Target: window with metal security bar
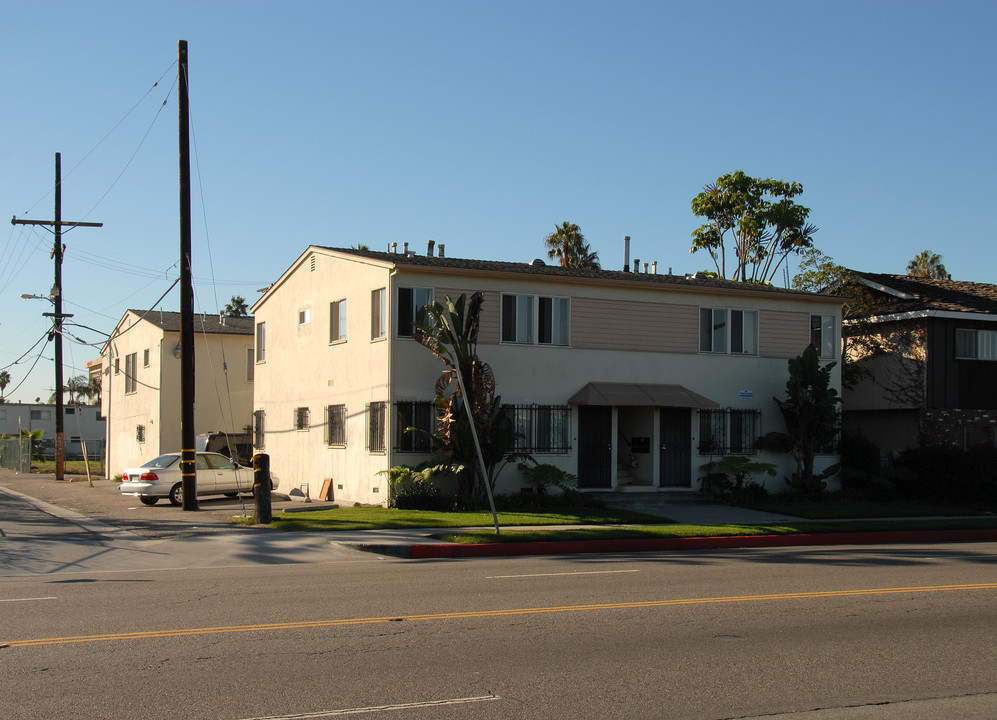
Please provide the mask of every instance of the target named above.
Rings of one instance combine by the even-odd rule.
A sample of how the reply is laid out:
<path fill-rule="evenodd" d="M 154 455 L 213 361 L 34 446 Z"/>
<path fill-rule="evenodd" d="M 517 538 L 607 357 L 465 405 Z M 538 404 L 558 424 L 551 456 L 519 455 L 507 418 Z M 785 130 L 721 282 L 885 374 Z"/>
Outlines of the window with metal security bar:
<path fill-rule="evenodd" d="M 347 443 L 346 426 L 346 405 L 331 405 L 326 407 L 326 444 L 330 446 L 339 447 L 345 447 Z"/>
<path fill-rule="evenodd" d="M 396 430 L 395 435 L 395 450 L 401 452 L 432 452 L 432 436 L 436 426 L 437 411 L 434 403 L 430 401 L 400 401 L 395 403 Z"/>
<path fill-rule="evenodd" d="M 309 429 L 309 408 L 305 407 L 300 407 L 295 409 L 295 429 L 301 431 Z"/>
<path fill-rule="evenodd" d="M 136 425 L 136 441 L 139 443 L 144 443 L 146 435 L 146 429 L 144 425 Z"/>
<path fill-rule="evenodd" d="M 255 448 L 260 449 L 265 449 L 265 410 L 258 410 L 253 412 L 253 443 Z"/>
<path fill-rule="evenodd" d="M 760 410 L 750 409 L 724 408 L 720 409 L 699 409 L 700 426 L 698 451 L 700 455 L 753 455 L 758 453 L 756 442 L 760 434 Z"/>
<path fill-rule="evenodd" d="M 505 407 L 511 418 L 515 430 L 514 451 L 538 454 L 561 454 L 570 452 L 570 407 L 549 405 L 507 405 Z"/>
<path fill-rule="evenodd" d="M 375 453 L 381 453 L 385 452 L 386 446 L 385 442 L 386 430 L 386 402 L 375 402 L 367 405 L 367 410 L 366 414 L 367 418 L 367 439 L 366 448 L 368 452 Z"/>

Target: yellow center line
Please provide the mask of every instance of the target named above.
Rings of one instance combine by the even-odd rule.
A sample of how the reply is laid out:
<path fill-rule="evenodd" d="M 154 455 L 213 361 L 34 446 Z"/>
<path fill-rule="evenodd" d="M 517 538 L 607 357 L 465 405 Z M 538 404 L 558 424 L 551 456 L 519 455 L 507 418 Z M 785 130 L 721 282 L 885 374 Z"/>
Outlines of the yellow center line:
<path fill-rule="evenodd" d="M 15 648 L 79 643 L 149 639 L 231 633 L 355 626 L 403 621 L 427 621 L 605 610 L 634 609 L 725 603 L 741 603 L 763 601 L 866 596 L 997 589 L 997 583 L 841 590 L 720 597 L 675 599 L 651 601 L 487 610 L 331 620 L 323 620 L 149 631 L 20 640 L 0 642 L 0 648 Z"/>

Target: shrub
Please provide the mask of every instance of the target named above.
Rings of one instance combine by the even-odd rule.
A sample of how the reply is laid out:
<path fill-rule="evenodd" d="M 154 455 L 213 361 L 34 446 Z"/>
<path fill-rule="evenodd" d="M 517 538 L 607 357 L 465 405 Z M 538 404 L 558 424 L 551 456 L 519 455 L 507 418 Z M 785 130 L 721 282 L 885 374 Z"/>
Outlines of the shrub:
<path fill-rule="evenodd" d="M 548 488 L 555 487 L 565 490 L 569 490 L 575 488 L 577 484 L 576 476 L 552 465 L 539 463 L 531 457 L 525 461 L 517 464 L 523 478 L 536 495 L 541 496 L 546 495 Z"/>
<path fill-rule="evenodd" d="M 997 504 L 997 449 L 989 447 L 980 447 L 967 450 L 956 448 L 936 446 L 927 446 L 903 451 L 896 459 L 889 475 L 896 484 L 900 497 L 931 502 L 952 502 L 981 503 L 987 505 Z"/>

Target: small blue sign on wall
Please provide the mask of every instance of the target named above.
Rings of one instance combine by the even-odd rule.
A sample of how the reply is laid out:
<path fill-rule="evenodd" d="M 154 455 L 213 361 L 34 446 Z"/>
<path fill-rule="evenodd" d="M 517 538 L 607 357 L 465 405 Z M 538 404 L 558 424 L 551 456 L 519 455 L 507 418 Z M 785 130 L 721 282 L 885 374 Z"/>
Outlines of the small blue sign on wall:
<path fill-rule="evenodd" d="M 745 402 L 749 402 L 753 401 L 753 390 L 740 390 L 739 397 L 740 401 Z"/>

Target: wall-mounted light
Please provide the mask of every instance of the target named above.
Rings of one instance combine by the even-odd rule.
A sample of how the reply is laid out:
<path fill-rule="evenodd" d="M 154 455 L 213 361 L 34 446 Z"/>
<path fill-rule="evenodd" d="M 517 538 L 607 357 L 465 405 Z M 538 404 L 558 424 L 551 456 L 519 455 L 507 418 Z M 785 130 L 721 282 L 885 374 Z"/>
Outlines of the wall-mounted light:
<path fill-rule="evenodd" d="M 181 344 L 177 343 L 173 350 L 173 354 L 176 359 L 180 359 L 182 354 Z"/>

